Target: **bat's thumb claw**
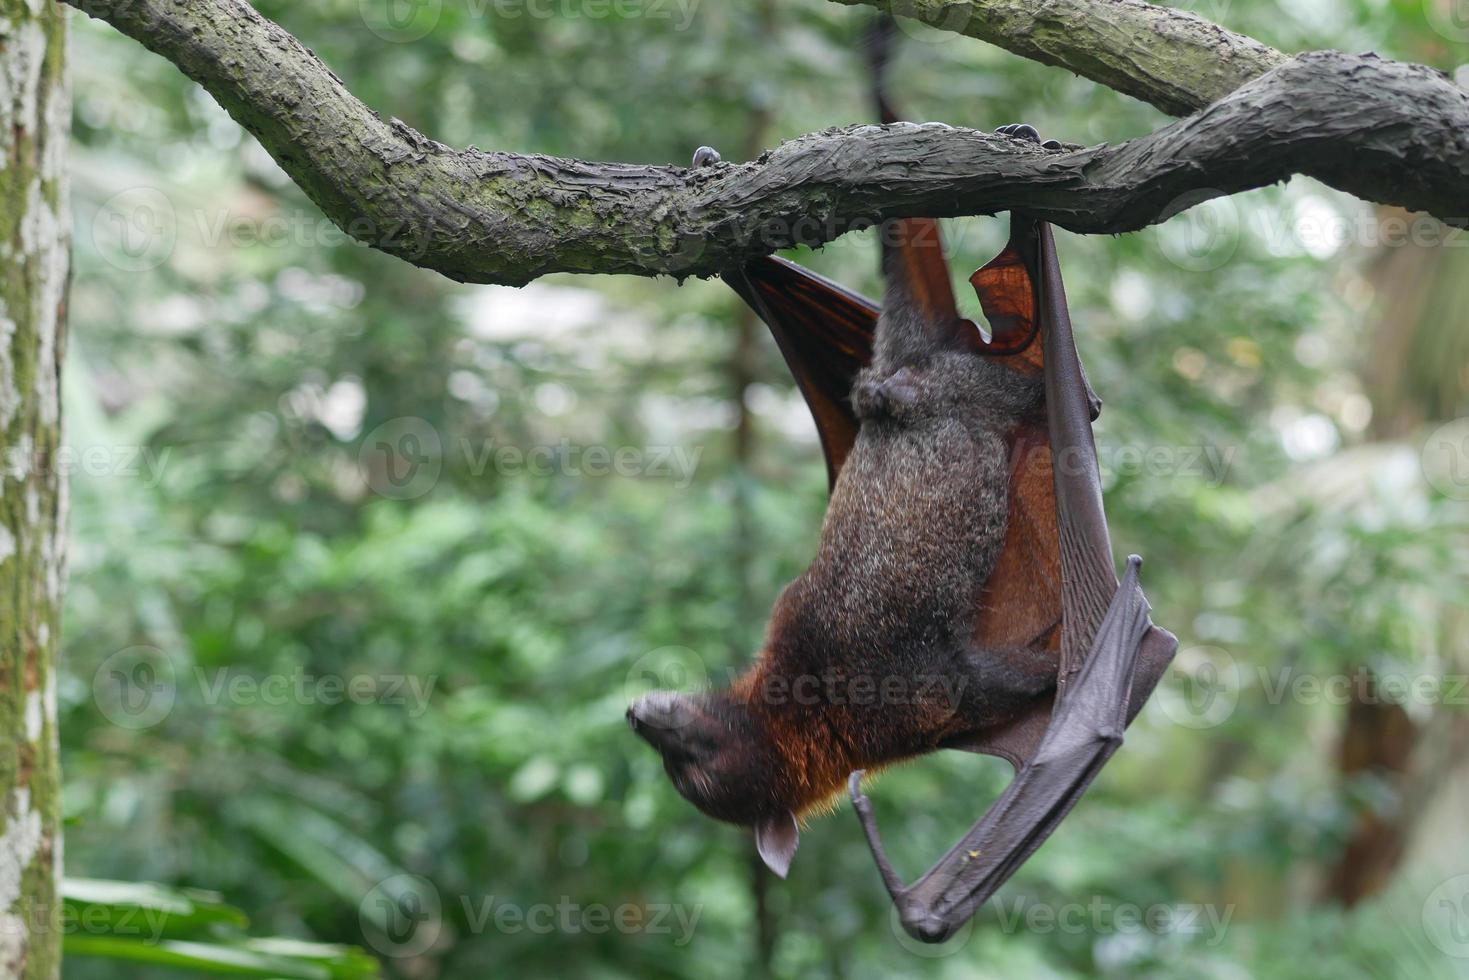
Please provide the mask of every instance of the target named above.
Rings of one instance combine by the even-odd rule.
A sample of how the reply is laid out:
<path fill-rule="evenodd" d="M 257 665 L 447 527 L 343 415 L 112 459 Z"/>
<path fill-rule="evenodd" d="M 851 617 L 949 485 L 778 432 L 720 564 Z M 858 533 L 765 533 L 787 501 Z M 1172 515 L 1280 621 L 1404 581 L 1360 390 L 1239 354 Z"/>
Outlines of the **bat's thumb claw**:
<path fill-rule="evenodd" d="M 848 784 L 849 794 L 854 803 L 858 802 L 865 799 L 860 788 L 860 781 L 866 770 L 856 770 L 850 774 Z"/>

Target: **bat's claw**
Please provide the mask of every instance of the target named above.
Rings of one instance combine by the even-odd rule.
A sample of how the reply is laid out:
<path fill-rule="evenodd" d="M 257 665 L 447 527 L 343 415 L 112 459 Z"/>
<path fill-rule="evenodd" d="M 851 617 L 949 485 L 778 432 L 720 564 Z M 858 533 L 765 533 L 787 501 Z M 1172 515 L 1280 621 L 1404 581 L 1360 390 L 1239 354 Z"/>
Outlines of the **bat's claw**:
<path fill-rule="evenodd" d="M 1029 140 L 1033 142 L 1039 142 L 1039 133 L 1036 128 L 1028 124 L 1011 124 L 997 128 L 996 132 L 1005 135 Z"/>
<path fill-rule="evenodd" d="M 1000 127 L 995 131 L 1000 134 L 1031 141 L 1039 144 L 1045 149 L 1064 149 L 1063 145 L 1055 139 L 1041 141 L 1039 132 L 1036 128 L 1028 124 L 1020 123 Z"/>
<path fill-rule="evenodd" d="M 860 781 L 866 770 L 856 770 L 849 775 L 848 785 L 849 795 L 854 805 L 860 808 L 865 805 L 870 806 L 870 801 L 860 790 Z"/>
<path fill-rule="evenodd" d="M 715 148 L 706 145 L 698 148 L 693 156 L 692 165 L 693 169 L 701 169 L 722 162 L 722 156 Z"/>

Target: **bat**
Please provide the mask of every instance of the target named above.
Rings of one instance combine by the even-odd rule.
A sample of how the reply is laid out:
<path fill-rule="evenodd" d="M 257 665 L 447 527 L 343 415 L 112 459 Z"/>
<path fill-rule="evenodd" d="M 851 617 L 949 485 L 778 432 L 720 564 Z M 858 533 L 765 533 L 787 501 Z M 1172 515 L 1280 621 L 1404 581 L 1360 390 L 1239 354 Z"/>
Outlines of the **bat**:
<path fill-rule="evenodd" d="M 1044 378 L 1043 417 L 1021 420 L 1007 435 L 1010 466 L 1007 528 L 1002 550 L 978 600 L 976 647 L 994 650 L 1028 649 L 1049 659 L 1055 670 L 1055 690 L 1003 725 L 953 736 L 942 746 L 1000 756 L 1018 769 L 1010 787 L 960 842 L 910 888 L 901 882 L 887 859 L 858 770 L 849 775 L 849 795 L 905 930 L 920 940 L 939 942 L 953 934 L 1055 829 L 1121 742 L 1123 731 L 1149 697 L 1178 646 L 1174 635 L 1152 624 L 1138 578 L 1141 560 L 1131 556 L 1121 582 L 1115 574 L 1091 427 L 1101 408 L 1077 355 L 1051 229 L 1046 224 L 1016 215 L 1007 247 L 971 278 L 992 333 L 987 341 L 970 329 L 974 353 L 1020 375 Z M 858 426 L 840 396 L 871 357 L 879 308 L 841 287 L 779 258 L 764 258 L 748 264 L 730 283 L 770 327 L 815 418 L 833 480 L 840 472 Z M 935 221 L 909 218 L 897 232 L 898 249 L 927 315 L 940 321 L 960 322 Z"/>
<path fill-rule="evenodd" d="M 797 818 L 839 795 L 852 770 L 915 756 L 1015 719 L 1054 686 L 1055 663 L 1025 647 L 990 648 L 976 642 L 977 598 L 1001 556 L 1009 510 L 1008 434 L 1043 413 L 1044 378 L 1014 371 L 974 351 L 978 334 L 970 323 L 929 314 L 935 287 L 911 248 L 886 250 L 887 298 L 874 330 L 848 349 L 839 333 L 776 331 L 820 415 L 833 485 L 817 551 L 809 567 L 783 590 L 775 605 L 759 658 L 730 688 L 691 697 L 656 691 L 633 704 L 627 716 L 634 729 L 661 752 L 666 770 L 680 792 L 709 816 L 753 827 L 760 852 L 772 869 L 785 875 L 798 842 Z M 851 375 L 832 379 L 819 351 L 830 342 L 849 351 Z M 776 324 L 786 322 L 763 301 L 755 269 L 750 294 Z M 815 316 L 807 326 L 841 330 L 839 321 Z M 853 317 L 867 307 L 848 305 Z"/>
<path fill-rule="evenodd" d="M 940 942 L 963 924 L 1055 829 L 1117 747 L 1177 649 L 1176 637 L 1151 623 L 1134 555 L 1120 582 L 1114 568 L 1091 430 L 1100 408 L 1077 355 L 1050 227 L 1015 215 L 1009 244 L 971 278 L 991 330 L 989 338 L 958 314 L 936 221 L 911 218 L 886 227 L 887 303 L 906 333 L 884 337 L 882 307 L 779 257 L 758 259 L 726 278 L 771 330 L 817 423 L 834 498 L 823 531 L 870 545 L 872 530 L 902 534 L 894 523 L 918 523 L 916 538 L 964 533 L 963 520 L 990 525 L 957 550 L 982 572 L 966 592 L 963 579 L 905 567 L 896 590 L 906 597 L 950 588 L 970 608 L 968 642 L 955 647 L 933 642 L 933 611 L 921 601 L 902 610 L 920 612 L 917 632 L 869 627 L 893 610 L 885 605 L 872 616 L 873 590 L 854 569 L 865 562 L 860 550 L 828 549 L 827 558 L 848 563 L 822 575 L 794 602 L 778 601 L 761 659 L 731 690 L 693 698 L 656 691 L 629 709 L 629 720 L 664 756 L 665 767 L 681 792 L 713 817 L 753 826 L 761 855 L 780 875 L 787 873 L 798 842 L 797 817 L 829 799 L 838 770 L 850 764 L 844 780 L 881 875 L 908 932 L 923 941 Z M 944 747 L 1004 757 L 1018 772 L 1010 787 L 960 842 L 911 887 L 892 870 L 860 781 L 864 771 Z M 986 397 L 1009 404 L 979 427 L 994 438 L 985 451 L 1003 458 L 1001 492 L 994 493 L 993 474 L 959 465 L 960 491 L 928 470 L 919 472 L 927 490 L 942 481 L 937 512 L 890 499 L 902 486 L 844 473 L 868 428 L 910 411 L 955 379 L 912 370 L 915 349 L 987 369 L 960 381 L 986 387 L 980 398 L 941 396 L 945 411 L 973 412 Z M 874 674 L 906 682 L 910 701 L 854 706 L 856 682 Z M 824 673 L 846 683 L 846 702 L 827 693 L 797 704 L 789 683 Z M 917 690 L 924 671 L 975 686 L 937 699 Z M 863 511 L 853 531 L 847 482 L 889 519 Z M 772 697 L 773 681 L 784 681 L 783 697 Z"/>

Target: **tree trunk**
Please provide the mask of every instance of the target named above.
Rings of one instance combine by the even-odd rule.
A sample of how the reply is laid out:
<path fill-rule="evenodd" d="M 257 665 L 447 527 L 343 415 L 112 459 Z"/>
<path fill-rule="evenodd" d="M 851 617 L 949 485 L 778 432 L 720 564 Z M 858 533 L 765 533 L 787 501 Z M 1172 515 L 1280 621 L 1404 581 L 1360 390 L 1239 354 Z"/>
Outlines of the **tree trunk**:
<path fill-rule="evenodd" d="M 65 167 L 71 104 L 64 67 L 66 29 L 61 9 L 51 0 L 0 0 L 0 227 L 0 489 L 0 976 L 40 980 L 59 976 L 61 934 L 58 889 L 61 860 L 55 666 L 64 562 L 62 530 L 67 495 L 57 462 L 60 433 L 60 377 L 68 270 L 69 222 Z"/>

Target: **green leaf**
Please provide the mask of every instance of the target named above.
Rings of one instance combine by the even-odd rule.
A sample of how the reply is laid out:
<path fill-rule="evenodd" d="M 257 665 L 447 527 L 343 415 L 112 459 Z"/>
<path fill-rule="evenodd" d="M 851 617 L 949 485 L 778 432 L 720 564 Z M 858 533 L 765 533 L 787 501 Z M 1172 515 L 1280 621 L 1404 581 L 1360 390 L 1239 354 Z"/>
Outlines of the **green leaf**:
<path fill-rule="evenodd" d="M 248 917 L 239 909 L 226 903 L 219 893 L 199 889 L 174 888 L 154 883 L 68 878 L 62 882 L 62 897 L 68 922 L 84 932 L 109 934 L 117 937 L 140 936 L 156 940 L 165 936 L 179 938 L 196 936 L 218 926 L 242 930 L 248 926 Z"/>
<path fill-rule="evenodd" d="M 274 978 L 285 980 L 355 980 L 380 977 L 376 962 L 361 951 L 346 947 L 299 943 L 282 940 L 253 941 L 240 944 L 215 944 L 191 941 L 170 940 L 154 943 L 115 937 L 71 934 L 64 939 L 64 953 L 69 956 L 90 956 L 171 967 L 216 975 Z"/>

